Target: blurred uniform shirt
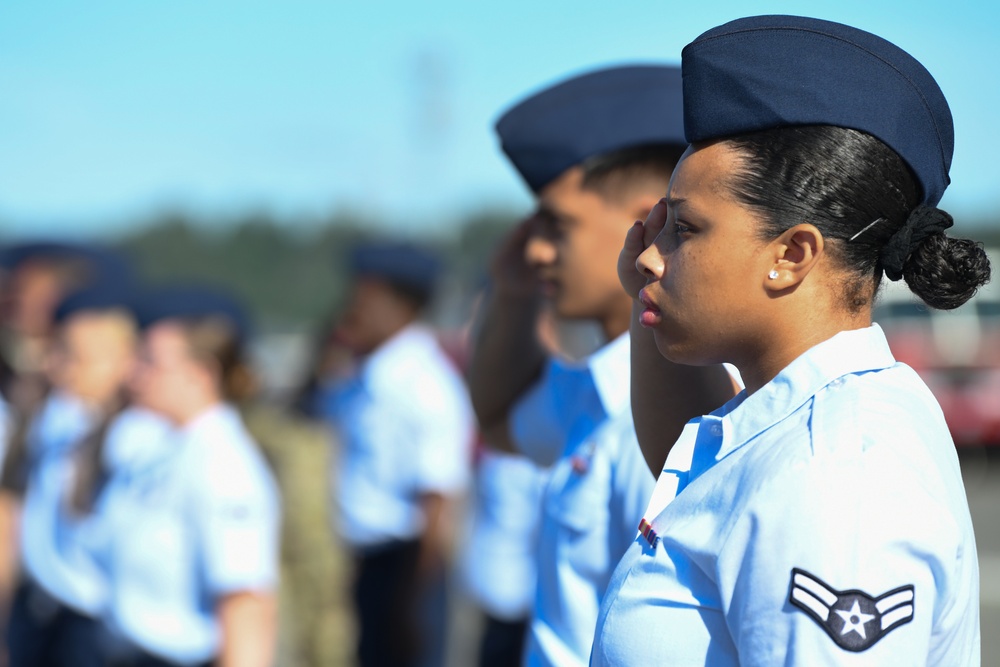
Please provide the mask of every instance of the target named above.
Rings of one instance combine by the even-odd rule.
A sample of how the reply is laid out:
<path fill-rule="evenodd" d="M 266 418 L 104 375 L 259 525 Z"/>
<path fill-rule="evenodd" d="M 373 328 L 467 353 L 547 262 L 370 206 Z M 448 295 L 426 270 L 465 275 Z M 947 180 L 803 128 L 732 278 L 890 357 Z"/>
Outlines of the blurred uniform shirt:
<path fill-rule="evenodd" d="M 8 444 L 8 440 L 10 436 L 10 429 L 11 425 L 10 420 L 10 408 L 6 401 L 0 396 L 0 466 L 2 466 L 6 458 Z"/>
<path fill-rule="evenodd" d="M 470 450 L 474 429 L 473 412 L 463 380 L 428 328 L 417 324 L 406 327 L 364 359 L 356 373 L 326 390 L 325 413 L 338 428 L 344 450 L 337 471 L 336 493 L 341 515 L 340 529 L 348 544 L 361 548 L 414 539 L 421 535 L 425 525 L 420 496 L 429 493 L 453 496 L 462 492 L 468 483 L 471 461 Z"/>
<path fill-rule="evenodd" d="M 473 601 L 493 618 L 509 621 L 522 620 L 530 614 L 535 595 L 537 576 L 536 554 L 542 494 L 546 478 L 545 472 L 526 457 L 488 450 L 483 450 L 477 471 L 475 499 L 472 522 L 464 547 L 463 568 L 465 582 Z"/>
<path fill-rule="evenodd" d="M 538 558 L 538 589 L 526 650 L 526 665 L 585 665 L 589 658 L 600 604 L 614 566 L 631 543 L 655 482 L 642 456 L 634 432 L 630 404 L 630 340 L 626 332 L 577 365 L 551 359 L 540 382 L 519 401 L 511 415 L 512 436 L 520 448 L 530 458 L 543 465 L 554 462 L 544 494 Z"/>
<path fill-rule="evenodd" d="M 31 426 L 28 435 L 28 481 L 23 505 L 21 549 L 24 567 L 30 578 L 59 602 L 93 618 L 101 613 L 107 598 L 106 581 L 98 563 L 96 551 L 101 530 L 99 517 L 91 514 L 77 516 L 71 509 L 69 498 L 75 481 L 75 459 L 82 443 L 96 425 L 97 417 L 79 400 L 69 394 L 58 391 L 49 396 Z"/>
<path fill-rule="evenodd" d="M 642 531 L 616 569 L 603 605 L 591 665 L 667 664 L 672 665 L 979 665 L 980 656 L 978 564 L 973 530 L 955 447 L 934 397 L 912 369 L 894 360 L 879 326 L 843 332 L 807 351 L 751 397 L 743 393 L 715 412 L 689 422 L 669 454 L 644 518 Z"/>
<path fill-rule="evenodd" d="M 249 591 L 269 591 L 277 589 L 280 506 L 277 491 L 263 459 L 232 406 L 218 405 L 181 428 L 167 432 L 162 443 L 145 451 L 129 439 L 136 437 L 155 437 L 146 424 L 134 423 L 114 434 L 116 456 L 119 462 L 101 502 L 110 530 L 107 561 L 113 584 L 110 597 L 109 624 L 121 638 L 147 652 L 178 663 L 209 661 L 219 651 L 220 639 L 215 613 L 219 599 L 228 594 Z"/>

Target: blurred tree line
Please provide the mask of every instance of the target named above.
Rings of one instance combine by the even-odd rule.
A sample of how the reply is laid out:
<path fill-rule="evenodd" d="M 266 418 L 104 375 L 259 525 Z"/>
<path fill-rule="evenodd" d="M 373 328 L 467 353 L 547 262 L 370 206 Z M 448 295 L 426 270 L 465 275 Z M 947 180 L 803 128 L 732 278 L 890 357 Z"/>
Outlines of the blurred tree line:
<path fill-rule="evenodd" d="M 466 315 L 468 302 L 483 285 L 494 248 L 520 217 L 515 211 L 499 209 L 472 214 L 446 232 L 431 233 L 418 239 L 410 230 L 398 231 L 356 214 L 343 213 L 306 227 L 260 214 L 218 224 L 182 214 L 166 214 L 113 241 L 112 245 L 132 259 L 146 283 L 153 285 L 177 281 L 216 284 L 233 290 L 251 308 L 261 331 L 314 330 L 343 304 L 348 281 L 347 258 L 351 248 L 360 241 L 382 238 L 408 238 L 437 250 L 445 261 L 448 273 L 442 286 L 443 302 L 434 315 L 444 324 L 454 326 Z M 973 237 L 992 247 L 1000 247 L 1000 224 L 981 220 L 952 231 L 953 235 Z"/>
<path fill-rule="evenodd" d="M 166 215 L 115 241 L 111 244 L 132 259 L 145 282 L 152 285 L 176 281 L 210 283 L 234 290 L 252 310 L 262 330 L 312 329 L 318 326 L 344 302 L 348 280 L 347 259 L 351 248 L 361 240 L 405 237 L 439 251 L 448 268 L 442 291 L 448 301 L 468 300 L 483 283 L 494 246 L 519 217 L 511 211 L 493 210 L 470 216 L 446 235 L 434 234 L 417 239 L 410 234 L 402 234 L 353 214 L 342 214 L 307 229 L 258 214 L 223 225 L 210 225 L 180 214 Z"/>

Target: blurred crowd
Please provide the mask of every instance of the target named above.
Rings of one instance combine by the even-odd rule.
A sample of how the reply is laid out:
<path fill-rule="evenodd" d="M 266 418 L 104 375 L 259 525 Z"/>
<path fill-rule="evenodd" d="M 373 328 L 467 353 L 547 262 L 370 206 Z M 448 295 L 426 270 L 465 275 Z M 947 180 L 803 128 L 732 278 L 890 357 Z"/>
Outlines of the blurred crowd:
<path fill-rule="evenodd" d="M 297 394 L 275 398 L 262 385 L 247 353 L 255 328 L 240 300 L 216 286 L 184 283 L 145 287 L 126 258 L 99 246 L 49 242 L 14 245 L 0 252 L 0 390 L 3 400 L 0 507 L 0 618 L 5 628 L 0 664 L 53 666 L 268 665 L 289 666 L 371 664 L 442 665 L 447 651 L 449 607 L 458 590 L 484 612 L 484 654 L 516 665 L 534 589 L 533 541 L 543 472 L 520 457 L 486 452 L 476 444 L 475 421 L 462 375 L 467 332 L 438 333 L 423 322 L 443 267 L 434 253 L 412 246 L 367 242 L 349 252 L 352 281 L 348 302 L 317 338 L 313 363 Z"/>

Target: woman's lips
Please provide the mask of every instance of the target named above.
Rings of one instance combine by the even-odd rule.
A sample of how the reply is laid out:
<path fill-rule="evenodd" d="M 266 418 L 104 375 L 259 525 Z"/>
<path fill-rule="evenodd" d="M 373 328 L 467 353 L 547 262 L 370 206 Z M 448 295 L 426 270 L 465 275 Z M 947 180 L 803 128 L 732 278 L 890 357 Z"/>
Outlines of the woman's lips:
<path fill-rule="evenodd" d="M 641 312 L 639 318 L 640 324 L 644 327 L 654 327 L 662 322 L 662 313 L 644 288 L 639 295 L 639 299 L 645 308 Z"/>

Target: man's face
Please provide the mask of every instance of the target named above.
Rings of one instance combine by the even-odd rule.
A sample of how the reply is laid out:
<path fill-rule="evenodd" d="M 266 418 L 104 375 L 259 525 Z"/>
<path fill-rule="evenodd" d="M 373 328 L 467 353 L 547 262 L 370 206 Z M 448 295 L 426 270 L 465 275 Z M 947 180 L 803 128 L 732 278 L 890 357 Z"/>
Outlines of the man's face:
<path fill-rule="evenodd" d="M 65 286 L 54 266 L 43 261 L 28 261 L 16 268 L 10 279 L 8 301 L 4 315 L 11 328 L 18 333 L 25 336 L 41 336 L 48 333 L 52 325 L 52 317 L 57 305 L 64 294 Z"/>
<path fill-rule="evenodd" d="M 535 228 L 526 245 L 525 255 L 528 263 L 537 271 L 542 291 L 560 317 L 605 320 L 628 305 L 629 300 L 617 277 L 617 260 L 626 232 L 634 221 L 633 201 L 613 202 L 594 191 L 582 189 L 583 171 L 578 167 L 573 167 L 539 192 Z"/>
<path fill-rule="evenodd" d="M 135 360 L 135 337 L 134 326 L 129 318 L 121 312 L 83 312 L 71 316 L 63 325 L 51 353 L 53 382 L 67 391 L 85 400 L 101 404 L 107 404 L 114 399 L 123 388 L 132 373 Z"/>
<path fill-rule="evenodd" d="M 334 332 L 337 341 L 357 353 L 366 354 L 374 350 L 396 331 L 401 323 L 413 317 L 413 307 L 407 303 L 384 280 L 362 276 L 357 279 L 352 288 L 347 305 Z"/>

